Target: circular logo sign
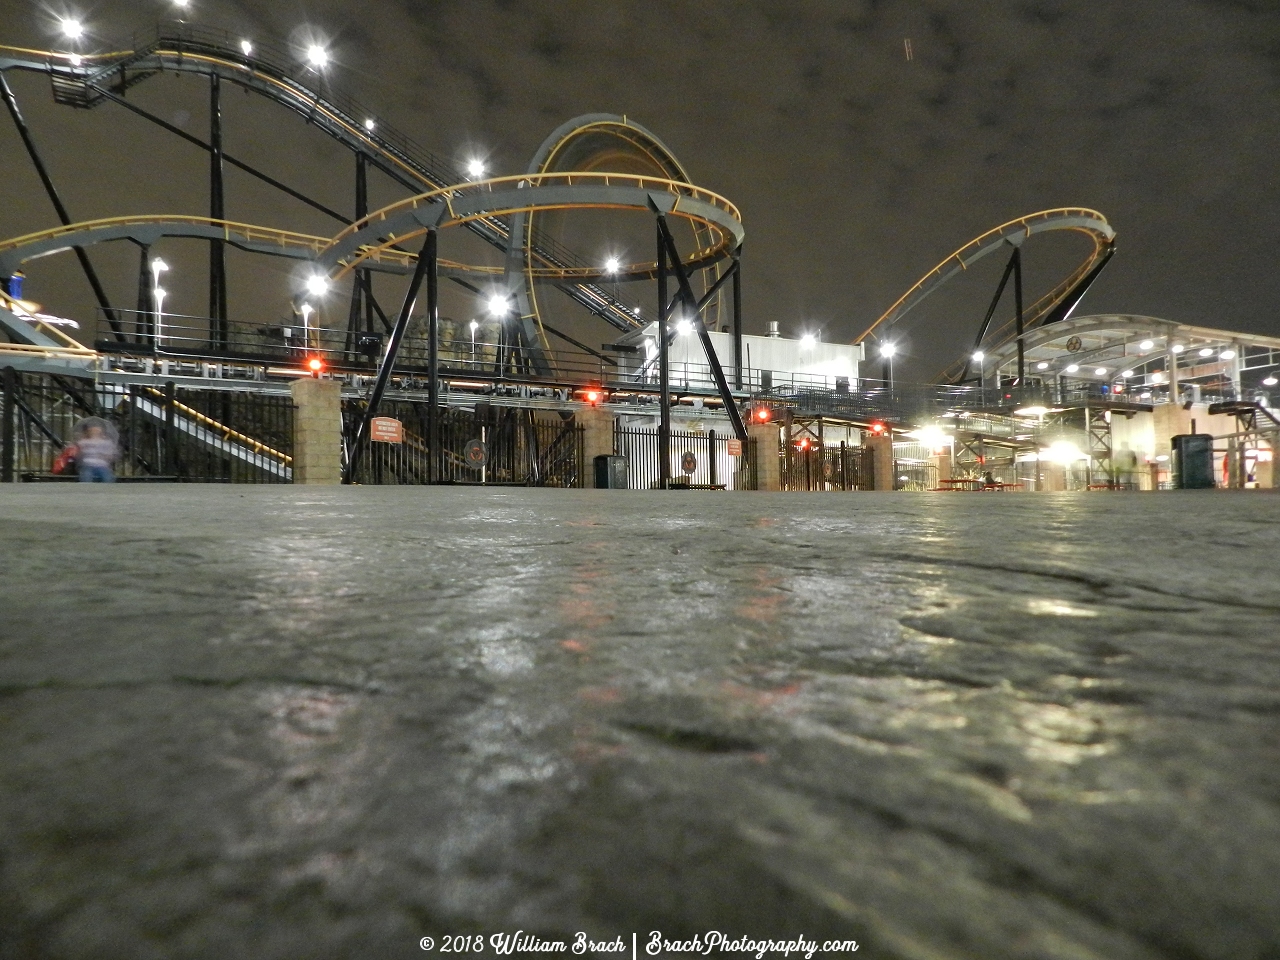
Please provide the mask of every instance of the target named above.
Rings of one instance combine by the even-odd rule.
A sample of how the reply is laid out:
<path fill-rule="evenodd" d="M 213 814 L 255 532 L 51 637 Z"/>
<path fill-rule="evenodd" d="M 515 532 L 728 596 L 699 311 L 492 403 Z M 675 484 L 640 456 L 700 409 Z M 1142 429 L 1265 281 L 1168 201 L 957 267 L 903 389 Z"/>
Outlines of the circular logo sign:
<path fill-rule="evenodd" d="M 1066 342 L 1065 347 L 1068 352 L 1073 353 L 1079 352 L 1083 346 L 1081 338 L 1077 336 L 1071 336 Z"/>
<path fill-rule="evenodd" d="M 474 439 L 467 442 L 464 447 L 463 455 L 466 465 L 473 469 L 480 469 L 487 464 L 488 453 L 486 445 L 482 440 Z"/>
<path fill-rule="evenodd" d="M 681 468 L 684 473 L 690 475 L 694 473 L 697 467 L 697 457 L 693 452 L 687 451 L 682 454 L 681 461 Z"/>

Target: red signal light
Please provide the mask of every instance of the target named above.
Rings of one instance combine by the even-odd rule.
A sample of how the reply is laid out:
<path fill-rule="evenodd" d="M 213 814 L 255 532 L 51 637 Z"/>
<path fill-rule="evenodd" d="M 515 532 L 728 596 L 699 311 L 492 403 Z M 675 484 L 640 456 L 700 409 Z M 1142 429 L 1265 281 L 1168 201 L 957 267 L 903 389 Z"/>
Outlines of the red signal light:
<path fill-rule="evenodd" d="M 592 405 L 596 405 L 601 401 L 602 397 L 601 391 L 594 389 L 588 389 L 584 395 L 586 402 Z"/>
<path fill-rule="evenodd" d="M 319 357 L 314 357 L 308 360 L 307 366 L 314 377 L 318 377 L 324 366 L 323 362 Z"/>
<path fill-rule="evenodd" d="M 771 413 L 768 407 L 758 407 L 755 411 L 754 415 L 756 420 L 761 423 L 768 422 L 771 416 Z"/>
<path fill-rule="evenodd" d="M 877 422 L 872 424 L 870 428 L 873 433 L 879 434 L 883 434 L 885 431 L 885 424 Z"/>

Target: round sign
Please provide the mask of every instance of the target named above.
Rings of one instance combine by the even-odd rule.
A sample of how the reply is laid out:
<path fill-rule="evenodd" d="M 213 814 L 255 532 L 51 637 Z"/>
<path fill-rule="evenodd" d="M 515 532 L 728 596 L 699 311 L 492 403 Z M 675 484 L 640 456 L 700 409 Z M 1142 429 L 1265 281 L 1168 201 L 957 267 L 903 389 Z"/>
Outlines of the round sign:
<path fill-rule="evenodd" d="M 1081 338 L 1077 336 L 1071 336 L 1066 342 L 1065 346 L 1068 352 L 1073 353 L 1079 352 L 1083 346 Z"/>
<path fill-rule="evenodd" d="M 681 468 L 684 473 L 690 475 L 694 473 L 697 467 L 697 457 L 693 452 L 687 451 L 682 454 L 681 461 Z"/>
<path fill-rule="evenodd" d="M 483 468 L 487 463 L 488 453 L 486 444 L 482 440 L 474 439 L 465 443 L 463 454 L 466 465 L 473 469 Z"/>

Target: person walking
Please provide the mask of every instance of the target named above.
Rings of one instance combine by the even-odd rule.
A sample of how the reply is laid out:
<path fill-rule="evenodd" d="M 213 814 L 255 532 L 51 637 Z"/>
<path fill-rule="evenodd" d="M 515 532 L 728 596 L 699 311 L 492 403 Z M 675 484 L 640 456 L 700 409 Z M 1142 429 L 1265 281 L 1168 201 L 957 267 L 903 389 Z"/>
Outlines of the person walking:
<path fill-rule="evenodd" d="M 82 437 L 77 442 L 77 465 L 80 483 L 113 483 L 116 479 L 112 468 L 118 454 L 117 444 L 101 425 L 94 423 L 87 426 Z"/>

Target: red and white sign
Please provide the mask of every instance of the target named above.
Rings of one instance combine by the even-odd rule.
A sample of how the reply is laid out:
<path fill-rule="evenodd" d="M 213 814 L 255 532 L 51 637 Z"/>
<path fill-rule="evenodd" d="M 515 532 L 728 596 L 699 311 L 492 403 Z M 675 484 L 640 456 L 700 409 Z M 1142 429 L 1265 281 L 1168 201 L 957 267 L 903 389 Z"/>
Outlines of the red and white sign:
<path fill-rule="evenodd" d="M 376 417 L 371 421 L 370 430 L 370 439 L 375 442 L 398 443 L 403 443 L 403 426 L 400 420 L 387 417 Z"/>
<path fill-rule="evenodd" d="M 727 455 L 734 457 L 738 457 L 742 455 L 742 444 L 741 440 L 735 438 L 727 440 Z"/>

